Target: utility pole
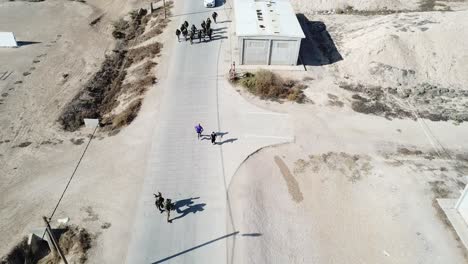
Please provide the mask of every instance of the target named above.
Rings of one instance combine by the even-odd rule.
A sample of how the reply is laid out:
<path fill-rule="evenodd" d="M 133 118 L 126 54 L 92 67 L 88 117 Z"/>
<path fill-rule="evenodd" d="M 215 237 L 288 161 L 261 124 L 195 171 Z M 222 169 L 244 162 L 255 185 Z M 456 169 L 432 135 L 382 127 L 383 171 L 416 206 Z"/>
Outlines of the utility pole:
<path fill-rule="evenodd" d="M 46 216 L 43 216 L 43 219 L 46 224 L 46 230 L 49 236 L 49 237 L 53 244 L 56 250 L 57 251 L 64 262 L 65 264 L 69 264 L 68 263 L 63 253 L 60 248 L 58 243 L 54 236 L 48 220 Z"/>

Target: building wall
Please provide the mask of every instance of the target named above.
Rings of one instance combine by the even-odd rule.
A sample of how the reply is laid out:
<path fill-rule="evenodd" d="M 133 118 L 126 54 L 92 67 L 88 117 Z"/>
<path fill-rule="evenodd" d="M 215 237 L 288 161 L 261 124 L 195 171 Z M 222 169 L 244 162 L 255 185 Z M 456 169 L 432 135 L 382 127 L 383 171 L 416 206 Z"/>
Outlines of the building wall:
<path fill-rule="evenodd" d="M 300 38 L 290 38 L 271 36 L 273 37 L 265 36 L 260 37 L 238 37 L 240 53 L 239 51 L 240 56 L 239 60 L 240 64 L 261 65 L 296 65 L 298 60 L 301 40 Z"/>

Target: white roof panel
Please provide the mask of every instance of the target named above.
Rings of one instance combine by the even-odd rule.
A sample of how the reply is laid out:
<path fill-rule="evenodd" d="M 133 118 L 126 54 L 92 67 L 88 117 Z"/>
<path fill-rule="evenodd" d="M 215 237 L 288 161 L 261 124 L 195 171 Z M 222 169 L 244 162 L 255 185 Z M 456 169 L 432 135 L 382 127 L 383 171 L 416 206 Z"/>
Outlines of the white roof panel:
<path fill-rule="evenodd" d="M 11 32 L 0 32 L 0 47 L 16 47 L 18 46 L 13 33 Z"/>
<path fill-rule="evenodd" d="M 239 36 L 275 36 L 299 38 L 305 38 L 304 34 L 289 0 L 234 0 L 236 33 Z"/>

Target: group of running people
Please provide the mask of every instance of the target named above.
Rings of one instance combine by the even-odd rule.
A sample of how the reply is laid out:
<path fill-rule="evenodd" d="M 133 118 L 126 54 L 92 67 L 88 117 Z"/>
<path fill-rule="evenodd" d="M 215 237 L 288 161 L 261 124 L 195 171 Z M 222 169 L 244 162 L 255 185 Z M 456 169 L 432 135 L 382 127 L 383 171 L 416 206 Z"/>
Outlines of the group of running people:
<path fill-rule="evenodd" d="M 186 42 L 188 39 L 192 45 L 195 38 L 199 38 L 199 42 L 205 41 L 205 40 L 208 36 L 209 40 L 212 40 L 213 30 L 211 27 L 211 19 L 208 17 L 207 19 L 202 21 L 201 25 L 201 29 L 197 29 L 197 28 L 193 23 L 190 29 L 189 28 L 189 24 L 186 20 L 181 26 L 180 29 L 176 29 L 176 32 L 175 32 L 179 42 L 180 42 L 181 35 L 185 38 Z M 212 17 L 214 22 L 217 23 L 216 21 L 218 14 L 215 12 L 213 12 Z"/>
<path fill-rule="evenodd" d="M 155 204 L 158 209 L 159 209 L 160 213 L 167 212 L 167 222 L 172 223 L 172 220 L 170 220 L 170 211 L 174 210 L 175 208 L 175 204 L 171 202 L 173 201 L 171 199 L 167 199 L 163 198 L 161 192 L 158 192 L 158 194 L 153 194 L 155 198 Z M 195 129 L 199 139 L 203 136 L 202 133 L 204 129 L 201 125 L 202 124 L 195 125 Z M 213 132 L 212 132 L 210 136 L 211 142 L 212 144 L 216 144 L 217 133 Z"/>
<path fill-rule="evenodd" d="M 171 199 L 164 199 L 162 196 L 161 192 L 158 192 L 158 194 L 153 194 L 156 200 L 155 203 L 156 207 L 160 210 L 160 213 L 163 213 L 165 210 L 167 213 L 167 222 L 172 223 L 172 220 L 170 220 L 170 211 L 173 210 L 174 210 L 174 204 L 173 204 Z"/>
<path fill-rule="evenodd" d="M 199 139 L 203 136 L 207 136 L 206 135 L 202 135 L 202 133 L 204 130 L 202 126 L 200 125 L 202 124 L 199 124 L 195 126 L 195 130 L 198 136 L 198 140 Z M 211 142 L 213 145 L 216 144 L 217 133 L 213 132 L 210 135 Z"/>

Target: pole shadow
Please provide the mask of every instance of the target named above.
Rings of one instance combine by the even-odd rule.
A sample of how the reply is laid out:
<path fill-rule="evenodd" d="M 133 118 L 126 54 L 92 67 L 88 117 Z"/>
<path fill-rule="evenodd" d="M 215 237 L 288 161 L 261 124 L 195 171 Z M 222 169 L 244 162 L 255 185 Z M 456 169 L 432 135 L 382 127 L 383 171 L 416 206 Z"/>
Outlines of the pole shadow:
<path fill-rule="evenodd" d="M 303 14 L 299 13 L 297 17 L 299 21 L 306 38 L 301 40 L 300 55 L 300 64 L 314 66 L 319 66 L 332 64 L 342 60 L 344 60 L 337 48 L 324 23 L 320 21 L 309 21 L 307 17 Z"/>
<path fill-rule="evenodd" d="M 170 256 L 157 261 L 152 263 L 153 264 L 157 264 L 162 263 L 178 256 L 185 254 L 189 252 L 218 241 L 224 239 L 237 235 L 240 232 L 238 231 L 231 233 L 220 237 L 209 241 L 191 248 L 180 252 Z"/>
<path fill-rule="evenodd" d="M 243 234 L 242 235 L 242 236 L 255 237 L 263 236 L 262 235 L 262 233 L 245 233 Z"/>

